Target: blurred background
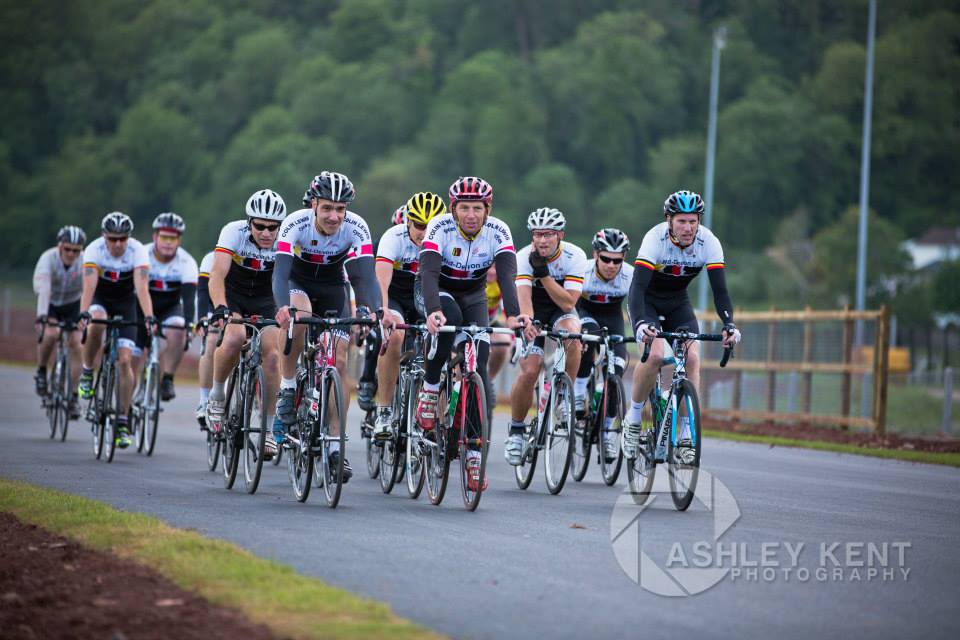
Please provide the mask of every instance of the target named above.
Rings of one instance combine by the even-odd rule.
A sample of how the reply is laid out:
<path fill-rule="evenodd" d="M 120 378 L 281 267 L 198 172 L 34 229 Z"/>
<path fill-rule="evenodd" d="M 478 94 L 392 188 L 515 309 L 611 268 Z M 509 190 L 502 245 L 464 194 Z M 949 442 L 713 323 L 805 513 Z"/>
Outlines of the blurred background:
<path fill-rule="evenodd" d="M 2 0 L 0 4 L 0 235 L 10 240 L 0 255 L 5 308 L 32 305 L 28 272 L 62 223 L 80 224 L 93 234 L 102 215 L 116 209 L 132 214 L 142 240 L 154 215 L 172 209 L 188 220 L 185 245 L 198 259 L 211 248 L 222 224 L 243 216 L 244 201 L 255 188 L 272 187 L 296 210 L 309 178 L 325 168 L 347 173 L 360 194 L 353 207 L 379 235 L 393 210 L 417 190 L 444 191 L 457 175 L 480 174 L 495 186 L 494 212 L 519 230 L 529 210 L 545 204 L 563 209 L 571 223 L 567 239 L 584 245 L 600 226 L 620 226 L 637 246 L 644 232 L 661 219 L 662 200 L 676 188 L 703 190 L 712 48 L 717 27 L 726 28 L 719 83 L 713 229 L 725 245 L 732 299 L 744 309 L 837 309 L 854 300 L 868 2 L 864 0 L 483 0 L 298 0 L 65 0 L 31 3 Z M 960 306 L 960 3 L 946 0 L 879 1 L 877 19 L 866 307 L 891 306 L 891 344 L 902 348 L 902 374 L 925 373 L 925 389 L 942 389 L 942 371 L 960 358 L 955 329 Z"/>

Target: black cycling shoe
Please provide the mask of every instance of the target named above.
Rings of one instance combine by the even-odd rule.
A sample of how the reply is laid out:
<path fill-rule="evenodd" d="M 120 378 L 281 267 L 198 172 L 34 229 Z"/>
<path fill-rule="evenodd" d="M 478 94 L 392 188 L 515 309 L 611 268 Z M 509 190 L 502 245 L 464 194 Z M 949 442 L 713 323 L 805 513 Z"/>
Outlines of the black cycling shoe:
<path fill-rule="evenodd" d="M 41 397 L 44 397 L 48 395 L 48 384 L 46 371 L 37 370 L 34 377 L 36 394 Z"/>
<path fill-rule="evenodd" d="M 342 483 L 345 484 L 349 481 L 353 474 L 352 469 L 347 459 L 344 457 L 343 464 L 343 472 Z M 340 451 L 335 451 L 330 454 L 329 463 L 332 469 L 336 469 L 338 462 Z"/>
<path fill-rule="evenodd" d="M 81 409 L 80 405 L 79 400 L 76 394 L 73 394 L 69 402 L 69 413 L 70 419 L 75 420 L 79 419 L 81 415 Z"/>
<path fill-rule="evenodd" d="M 296 390 L 291 388 L 281 389 L 278 393 L 278 400 L 276 406 L 276 417 L 280 419 L 285 426 L 289 427 L 296 422 L 296 417 L 295 396 Z"/>
<path fill-rule="evenodd" d="M 361 381 L 358 386 L 358 404 L 361 409 L 365 411 L 369 411 L 375 408 L 374 398 L 377 390 L 377 386 L 375 382 Z"/>
<path fill-rule="evenodd" d="M 176 397 L 176 394 L 174 385 L 173 376 L 168 374 L 164 374 L 161 380 L 160 391 L 161 400 L 166 402 L 170 401 Z"/>

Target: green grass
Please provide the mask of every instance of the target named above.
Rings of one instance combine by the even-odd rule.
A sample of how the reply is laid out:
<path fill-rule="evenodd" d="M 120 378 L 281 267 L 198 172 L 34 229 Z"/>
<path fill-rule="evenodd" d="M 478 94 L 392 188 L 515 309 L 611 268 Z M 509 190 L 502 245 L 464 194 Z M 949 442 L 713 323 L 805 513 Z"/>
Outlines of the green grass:
<path fill-rule="evenodd" d="M 0 510 L 12 513 L 19 519 L 69 537 L 87 546 L 112 553 L 148 566 L 183 588 L 200 595 L 213 603 L 238 608 L 252 621 L 264 624 L 279 635 L 297 638 L 417 638 L 438 636 L 393 614 L 388 605 L 361 598 L 312 578 L 299 575 L 289 566 L 259 558 L 227 542 L 206 538 L 196 533 L 172 528 L 154 517 L 116 510 L 104 503 L 23 483 L 0 479 Z"/>
<path fill-rule="evenodd" d="M 848 444 L 786 438 L 777 436 L 745 434 L 705 429 L 704 436 L 721 439 L 764 444 L 820 450 L 916 462 L 960 467 L 960 453 L 942 453 L 911 450 L 862 447 L 856 445 Z"/>

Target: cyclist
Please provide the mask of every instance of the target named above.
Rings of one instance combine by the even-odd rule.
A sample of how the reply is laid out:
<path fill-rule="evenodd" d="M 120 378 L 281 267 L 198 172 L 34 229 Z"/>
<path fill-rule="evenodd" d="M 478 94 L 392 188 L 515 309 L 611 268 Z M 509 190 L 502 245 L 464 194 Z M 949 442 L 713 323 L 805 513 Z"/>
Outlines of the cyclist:
<path fill-rule="evenodd" d="M 346 284 L 346 275 L 355 292 L 359 306 L 357 315 L 369 315 L 369 309 L 380 309 L 380 294 L 374 271 L 373 246 L 369 228 L 361 217 L 346 209 L 356 195 L 354 186 L 344 174 L 324 170 L 312 180 L 309 189 L 311 206 L 289 215 L 280 229 L 277 246 L 277 264 L 273 277 L 273 293 L 277 308 L 276 320 L 285 329 L 291 320 L 291 307 L 304 314 L 334 312 L 342 316 L 350 315 Z M 294 400 L 298 359 L 306 334 L 306 326 L 298 325 L 294 332 L 294 348 L 283 358 L 281 386 L 277 407 L 278 417 L 287 429 L 296 422 Z M 347 361 L 348 332 L 337 332 L 337 367 L 341 377 L 345 378 Z M 337 442 L 332 442 L 330 463 L 334 469 L 343 455 L 343 482 L 347 482 L 352 475 L 352 469 Z"/>
<path fill-rule="evenodd" d="M 731 346 L 740 341 L 740 334 L 733 321 L 733 306 L 726 288 L 723 251 L 720 242 L 710 230 L 700 224 L 704 204 L 700 194 L 682 189 L 668 196 L 663 206 L 665 220 L 646 233 L 638 252 L 628 301 L 630 316 L 638 341 L 652 342 L 650 356 L 646 363 L 638 362 L 633 378 L 632 401 L 622 434 L 624 455 L 629 459 L 637 458 L 641 441 L 641 413 L 644 403 L 652 388 L 664 354 L 665 340 L 655 339 L 659 317 L 663 318 L 662 329 L 668 331 L 684 328 L 692 332 L 698 332 L 698 323 L 687 293 L 688 284 L 706 267 L 710 282 L 716 310 L 723 324 L 724 346 Z M 689 381 L 699 389 L 699 345 L 694 341 L 687 350 L 686 369 Z M 680 446 L 691 446 L 688 418 L 681 417 L 679 423 L 680 431 L 678 439 Z"/>
<path fill-rule="evenodd" d="M 599 230 L 592 240 L 593 259 L 588 262 L 587 273 L 581 297 L 577 305 L 583 333 L 599 333 L 601 328 L 606 328 L 613 335 L 625 335 L 623 302 L 629 292 L 634 270 L 633 266 L 624 262 L 629 248 L 629 239 L 625 233 L 613 227 Z M 598 349 L 597 343 L 588 343 L 583 353 L 575 384 L 576 412 L 582 415 L 586 408 L 585 401 L 588 383 Z M 613 356 L 616 374 L 622 377 L 626 364 L 627 351 L 624 343 L 615 344 Z M 613 462 L 617 455 L 617 443 L 612 437 L 606 437 L 610 432 L 604 431 L 603 449 L 608 462 Z M 604 427 L 608 429 L 614 420 L 608 416 Z"/>
<path fill-rule="evenodd" d="M 138 303 L 149 332 L 154 322 L 152 302 L 149 291 L 148 279 L 150 263 L 146 247 L 130 236 L 134 227 L 133 221 L 123 212 L 111 212 L 104 217 L 101 224 L 101 237 L 89 244 L 84 252 L 80 323 L 82 329 L 90 318 L 104 319 L 120 316 L 126 321 L 133 322 L 138 319 Z M 128 411 L 134 388 L 133 353 L 135 349 L 136 327 L 121 327 L 118 345 L 118 377 L 120 397 L 118 404 L 117 429 L 117 445 L 122 448 L 129 447 L 131 440 L 128 423 Z M 93 396 L 93 367 L 102 348 L 105 325 L 91 323 L 82 353 L 83 367 L 79 380 L 78 393 L 81 398 L 87 399 Z"/>
<path fill-rule="evenodd" d="M 82 262 L 79 258 L 86 240 L 86 233 L 77 226 L 68 225 L 61 228 L 57 234 L 57 245 L 45 251 L 37 261 L 33 276 L 33 285 L 37 298 L 37 323 L 51 320 L 74 322 L 78 320 L 82 287 Z M 37 349 L 37 370 L 35 376 L 36 393 L 42 397 L 47 396 L 47 366 L 59 337 L 59 328 L 48 327 Z M 75 390 L 80 370 L 80 336 L 76 333 L 69 338 L 71 377 L 70 388 Z M 70 401 L 71 417 L 79 417 L 79 408 L 74 391 Z"/>
<path fill-rule="evenodd" d="M 522 314 L 518 302 L 516 285 L 517 259 L 509 227 L 499 219 L 491 216 L 493 189 L 484 179 L 470 176 L 457 179 L 449 188 L 450 213 L 434 217 L 429 224 L 421 247 L 419 271 L 415 286 L 415 300 L 419 311 L 426 318 L 429 331 L 437 337 L 438 345 L 435 357 L 427 362 L 423 388 L 418 399 L 417 419 L 422 429 L 428 432 L 434 429 L 438 418 L 438 396 L 443 366 L 450 357 L 455 335 L 448 333 L 438 334 L 439 328 L 447 324 L 488 326 L 485 288 L 487 271 L 492 265 L 496 267 L 509 327 L 514 328 L 522 326 L 532 329 L 529 315 Z M 486 335 L 480 340 L 477 356 L 477 368 L 488 394 L 488 406 L 493 406 L 489 394 L 492 389 L 488 376 L 489 341 Z M 467 467 L 472 469 L 469 485 L 476 492 L 479 473 L 479 457 L 473 457 Z"/>
<path fill-rule="evenodd" d="M 418 269 L 420 251 L 429 220 L 446 212 L 446 207 L 441 197 L 431 192 L 420 192 L 412 196 L 406 205 L 397 211 L 406 210 L 404 220 L 387 230 L 379 242 L 376 261 L 376 273 L 381 292 L 381 298 L 387 301 L 387 308 L 382 321 L 384 330 L 390 330 L 398 323 L 419 323 L 423 321 L 421 314 L 416 310 L 413 298 L 414 284 Z M 394 418 L 392 414 L 392 401 L 399 373 L 399 366 L 404 337 L 403 330 L 395 330 L 391 335 L 384 356 L 379 359 L 377 374 L 381 383 L 378 392 L 378 411 L 373 435 L 377 439 L 389 438 L 391 424 Z"/>
<path fill-rule="evenodd" d="M 271 283 L 275 262 L 276 240 L 281 223 L 286 215 L 286 204 L 277 193 L 268 188 L 253 192 L 245 204 L 246 219 L 231 222 L 224 226 L 218 239 L 208 284 L 209 297 L 214 307 L 212 319 L 225 334 L 214 355 L 212 384 L 207 405 L 207 427 L 217 432 L 221 429 L 225 408 L 225 385 L 238 361 L 246 336 L 245 326 L 223 323 L 227 317 L 256 316 L 269 319 L 275 315 Z M 262 330 L 262 364 L 268 398 L 274 398 L 278 387 L 280 334 L 276 327 L 267 327 Z M 278 446 L 269 430 L 265 439 L 264 460 L 273 459 Z M 270 415 L 276 414 L 272 400 L 268 409 Z"/>
<path fill-rule="evenodd" d="M 492 265 L 486 276 L 486 285 L 485 290 L 489 325 L 493 327 L 504 327 L 501 317 L 503 313 L 502 295 L 497 279 L 496 266 Z M 514 337 L 495 333 L 491 338 L 490 350 L 491 350 L 488 368 L 491 384 L 495 380 L 510 354 L 510 349 L 514 343 Z M 492 406 L 496 406 L 497 402 L 495 389 L 491 390 Z"/>
<path fill-rule="evenodd" d="M 161 376 L 160 396 L 163 401 L 170 401 L 175 397 L 174 376 L 184 353 L 186 334 L 195 317 L 196 294 L 198 282 L 198 270 L 196 260 L 180 246 L 186 226 L 181 216 L 174 212 L 160 213 L 153 221 L 153 242 L 146 246 L 150 261 L 149 288 L 156 318 L 163 325 L 164 345 L 160 354 Z M 150 346 L 144 331 L 139 331 L 137 348 L 144 349 Z M 170 327 L 184 327 L 179 329 Z"/>
<path fill-rule="evenodd" d="M 206 343 L 198 364 L 198 374 L 200 390 L 200 400 L 196 412 L 196 417 L 201 427 L 206 427 L 206 418 L 207 404 L 212 383 L 213 363 L 213 358 L 216 347 L 217 333 L 207 330 L 206 335 Z M 197 332 L 202 336 L 201 328 L 198 322 L 205 319 L 209 320 L 212 313 L 212 306 L 209 295 L 209 279 L 214 260 L 215 252 L 211 251 L 203 257 L 199 266 L 197 293 L 197 317 L 198 321 Z"/>
<path fill-rule="evenodd" d="M 555 208 L 542 207 L 528 215 L 527 226 L 532 235 L 532 243 L 517 253 L 518 270 L 516 279 L 521 311 L 548 329 L 580 332 L 580 322 L 576 310 L 577 301 L 581 293 L 587 269 L 587 259 L 583 250 L 564 240 L 565 215 Z M 539 336 L 520 364 L 520 372 L 511 391 L 511 420 L 504 456 L 510 465 L 519 465 L 522 459 L 525 422 L 532 400 L 534 389 L 543 361 L 545 340 Z M 581 342 L 571 340 L 564 343 L 567 375 L 574 379 L 580 364 Z"/>

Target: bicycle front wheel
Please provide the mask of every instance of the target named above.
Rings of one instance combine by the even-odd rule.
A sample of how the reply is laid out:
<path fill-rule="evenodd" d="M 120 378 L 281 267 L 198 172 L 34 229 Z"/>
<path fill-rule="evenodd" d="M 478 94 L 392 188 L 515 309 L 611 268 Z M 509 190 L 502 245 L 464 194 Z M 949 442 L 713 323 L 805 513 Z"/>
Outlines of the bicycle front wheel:
<path fill-rule="evenodd" d="M 108 463 L 112 462 L 116 451 L 117 427 L 117 421 L 119 413 L 120 395 L 120 386 L 117 377 L 117 370 L 114 364 L 110 369 L 108 393 L 104 400 L 105 404 L 104 439 L 104 450 L 103 459 Z"/>
<path fill-rule="evenodd" d="M 406 422 L 407 432 L 405 440 L 406 454 L 405 459 L 407 492 L 410 498 L 417 499 L 422 491 L 425 479 L 421 442 L 422 432 L 416 422 L 416 406 L 422 384 L 422 378 L 417 377 L 409 386 L 406 407 Z"/>
<path fill-rule="evenodd" d="M 242 394 L 239 383 L 237 370 L 233 370 L 227 386 L 225 401 L 225 412 L 221 426 L 223 441 L 221 445 L 221 464 L 224 480 L 225 489 L 232 489 L 237 475 L 241 446 L 239 422 L 241 418 L 242 406 L 239 399 Z"/>
<path fill-rule="evenodd" d="M 424 461 L 428 496 L 432 504 L 436 506 L 440 505 L 444 497 L 448 479 L 450 462 L 448 443 L 449 433 L 447 426 L 448 418 L 445 414 L 448 398 L 446 384 L 442 384 L 438 400 L 438 412 L 442 412 L 442 419 L 437 419 L 432 435 L 434 439 L 425 441 L 425 448 Z"/>
<path fill-rule="evenodd" d="M 677 510 L 683 511 L 688 508 L 694 498 L 699 472 L 701 449 L 701 432 L 699 403 L 696 389 L 689 380 L 683 380 L 677 390 L 676 400 L 677 412 L 677 420 L 668 442 L 667 457 L 671 495 Z M 680 428 L 684 418 L 689 426 L 689 431 Z"/>
<path fill-rule="evenodd" d="M 130 429 L 134 436 L 135 449 L 138 453 L 142 453 L 145 444 L 144 433 L 144 423 L 143 414 L 146 405 L 145 403 L 146 389 L 149 382 L 150 370 L 148 365 L 141 373 L 140 382 L 134 394 L 132 401 L 131 412 Z"/>
<path fill-rule="evenodd" d="M 104 435 L 105 405 L 105 395 L 107 392 L 106 367 L 101 367 L 97 377 L 96 385 L 94 389 L 94 393 L 88 404 L 87 416 L 91 421 L 91 430 L 95 459 L 100 459 L 102 455 Z"/>
<path fill-rule="evenodd" d="M 215 472 L 219 462 L 221 441 L 211 429 L 205 429 L 207 459 L 208 471 Z"/>
<path fill-rule="evenodd" d="M 465 508 L 469 511 L 474 511 L 479 504 L 483 492 L 488 484 L 485 474 L 489 447 L 489 424 L 486 403 L 486 395 L 482 379 L 478 373 L 474 372 L 465 377 L 460 400 L 461 410 L 460 414 L 459 437 L 459 451 L 461 475 L 461 491 Z"/>
<path fill-rule="evenodd" d="M 373 439 L 373 431 L 376 412 L 372 410 L 366 413 L 363 421 L 362 428 L 363 438 L 365 446 L 365 458 L 368 475 L 371 479 L 376 479 L 380 474 L 379 453 L 378 448 Z"/>
<path fill-rule="evenodd" d="M 158 364 L 151 364 L 149 368 L 149 379 L 145 389 L 145 394 L 141 414 L 141 430 L 143 434 L 146 455 L 150 457 L 155 450 L 161 404 L 160 391 L 161 377 Z"/>
<path fill-rule="evenodd" d="M 242 427 L 243 460 L 245 487 L 249 494 L 256 493 L 261 477 L 266 438 L 267 422 L 267 405 L 266 390 L 263 370 L 259 366 L 247 376 Z"/>
<path fill-rule="evenodd" d="M 69 425 L 70 415 L 70 399 L 72 396 L 69 388 L 70 370 L 68 357 L 65 351 L 58 359 L 54 375 L 55 385 L 55 398 L 59 408 L 56 423 L 56 429 L 61 442 L 65 441 Z"/>
<path fill-rule="evenodd" d="M 599 439 L 598 444 L 598 450 L 603 480 L 608 487 L 616 483 L 621 470 L 623 458 L 620 443 L 620 435 L 626 408 L 626 401 L 622 381 L 618 375 L 612 375 L 607 381 L 602 401 L 598 426 Z M 608 457 L 608 449 L 615 452 L 614 456 Z M 609 448 L 606 443 L 610 444 Z"/>
<path fill-rule="evenodd" d="M 323 380 L 323 393 L 321 407 L 322 413 L 320 417 L 320 461 L 323 471 L 324 493 L 329 507 L 334 508 L 338 505 L 342 492 L 346 437 L 345 410 L 341 381 L 338 372 L 334 369 L 328 369 Z M 331 464 L 331 455 L 334 450 L 339 452 L 335 464 Z M 338 431 L 338 435 L 331 435 L 334 430 Z M 335 448 L 332 443 L 338 443 Z"/>
<path fill-rule="evenodd" d="M 664 428 L 665 415 L 661 409 L 659 390 L 655 387 L 651 392 L 647 403 L 648 407 L 644 412 L 650 411 L 651 419 L 642 419 L 642 433 L 638 456 L 633 459 L 627 459 L 627 467 L 628 483 L 635 502 L 642 503 L 649 497 L 655 477 L 656 469 L 655 453 L 656 445 L 656 434 L 659 428 Z"/>
<path fill-rule="evenodd" d="M 575 420 L 573 386 L 568 376 L 563 373 L 554 378 L 551 390 L 551 397 L 544 425 L 545 459 L 544 463 L 545 477 L 548 490 L 553 496 L 559 494 L 563 487 L 569 470 L 573 449 L 574 424 Z"/>

